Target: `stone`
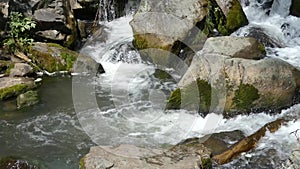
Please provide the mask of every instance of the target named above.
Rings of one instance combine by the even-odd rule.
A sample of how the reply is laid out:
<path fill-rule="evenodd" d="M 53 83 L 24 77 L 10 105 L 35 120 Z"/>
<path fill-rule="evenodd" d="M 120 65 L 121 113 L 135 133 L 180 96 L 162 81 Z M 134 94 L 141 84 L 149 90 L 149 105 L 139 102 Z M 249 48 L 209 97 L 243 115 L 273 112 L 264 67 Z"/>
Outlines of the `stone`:
<path fill-rule="evenodd" d="M 191 0 L 182 1 L 180 0 L 170 0 L 156 1 L 142 0 L 140 4 L 139 8 L 133 19 L 130 23 L 133 29 L 135 41 L 136 46 L 140 49 L 151 48 L 158 48 L 167 50 L 171 50 L 172 46 L 174 45 L 175 41 L 183 41 L 186 36 L 191 29 L 206 16 L 206 9 L 207 1 Z"/>
<path fill-rule="evenodd" d="M 25 63 L 15 63 L 14 68 L 13 67 L 10 71 L 10 77 L 21 77 L 29 75 L 33 73 L 33 68 L 29 65 Z"/>
<path fill-rule="evenodd" d="M 266 58 L 258 60 L 250 59 L 256 58 L 264 52 L 260 47 L 254 48 L 248 51 L 249 59 L 231 57 L 234 56 L 239 56 L 241 51 L 248 50 L 249 46 L 244 45 L 244 49 L 239 48 L 243 39 L 248 42 L 247 38 L 241 37 L 239 41 L 235 41 L 236 37 L 223 37 L 221 38 L 209 38 L 204 46 L 203 50 L 199 51 L 192 61 L 191 65 L 179 83 L 179 88 L 171 94 L 167 108 L 172 109 L 180 109 L 197 110 L 204 115 L 210 112 L 216 112 L 223 113 L 224 116 L 229 117 L 241 113 L 246 113 L 262 111 L 276 111 L 293 104 L 293 99 L 296 95 L 299 85 L 300 71 L 291 65 L 281 60 L 274 58 Z M 220 41 L 217 43 L 219 48 L 211 47 L 209 44 L 219 39 Z M 232 39 L 225 42 L 224 38 Z M 251 55 L 257 53 L 257 57 Z M 231 47 L 231 49 L 226 48 L 226 46 Z M 224 51 L 221 50 L 223 47 Z"/>
<path fill-rule="evenodd" d="M 4 78 L 0 78 L 0 100 L 4 100 L 8 99 L 12 97 L 18 96 L 18 95 L 34 88 L 35 88 L 34 79 L 30 78 L 21 78 L 23 77 L 18 78 L 6 77 L 2 77 Z"/>
<path fill-rule="evenodd" d="M 87 155 L 81 160 L 80 165 L 80 169 L 108 168 L 137 169 L 158 169 L 156 168 L 165 169 L 181 169 L 185 168 L 188 169 L 211 169 L 210 153 L 204 146 L 197 141 L 191 140 L 193 141 L 186 141 L 177 145 L 173 147 L 168 150 L 149 148 L 142 148 L 131 145 L 123 145 L 112 147 L 108 146 L 104 146 L 92 147 Z"/>
<path fill-rule="evenodd" d="M 38 103 L 39 101 L 38 95 L 37 91 L 27 91 L 26 93 L 20 94 L 17 98 L 17 108 L 20 109 L 27 107 L 32 106 Z"/>
<path fill-rule="evenodd" d="M 32 61 L 40 68 L 49 72 L 65 71 L 79 73 L 87 72 L 92 71 L 96 73 L 101 72 L 99 73 L 103 73 L 104 71 L 101 65 L 89 57 L 87 56 L 74 51 L 70 50 L 69 49 L 54 43 L 44 43 L 36 42 L 32 47 L 31 51 L 30 51 L 32 56 L 31 57 Z"/>
<path fill-rule="evenodd" d="M 235 37 L 223 36 L 225 37 L 221 37 L 209 38 L 206 42 L 203 48 L 202 52 L 207 53 L 211 53 L 218 54 L 231 57 L 232 58 L 257 59 L 260 59 L 264 57 L 266 52 L 265 51 L 263 44 L 259 43 L 256 39 L 249 37 L 243 38 L 239 37 Z"/>

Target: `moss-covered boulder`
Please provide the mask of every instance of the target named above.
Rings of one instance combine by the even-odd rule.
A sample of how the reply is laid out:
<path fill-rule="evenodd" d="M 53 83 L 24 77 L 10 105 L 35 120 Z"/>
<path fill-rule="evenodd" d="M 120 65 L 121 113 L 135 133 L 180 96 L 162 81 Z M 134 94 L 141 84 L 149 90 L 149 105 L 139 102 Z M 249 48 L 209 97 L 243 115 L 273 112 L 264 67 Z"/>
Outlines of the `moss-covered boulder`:
<path fill-rule="evenodd" d="M 17 108 L 20 109 L 34 105 L 38 103 L 39 101 L 38 95 L 37 91 L 28 91 L 24 93 L 19 95 L 17 98 Z"/>
<path fill-rule="evenodd" d="M 190 67 L 179 83 L 179 88 L 171 94 L 167 108 L 181 108 L 191 110 L 197 110 L 202 113 L 215 112 L 219 112 L 229 116 L 233 115 L 236 113 L 255 112 L 259 110 L 277 110 L 291 105 L 299 87 L 299 76 L 300 71 L 289 64 L 279 59 L 271 58 L 258 59 L 264 52 L 258 43 L 245 43 L 250 39 L 241 37 L 236 40 L 237 37 L 223 37 L 219 38 L 209 38 L 204 46 L 203 50 L 199 51 L 194 58 Z"/>
<path fill-rule="evenodd" d="M 40 68 L 49 72 L 65 71 L 74 72 L 78 73 L 91 71 L 96 72 L 103 73 L 104 71 L 101 65 L 95 61 L 91 58 L 87 56 L 74 51 L 68 49 L 57 44 L 51 43 L 35 43 L 32 47 L 30 51 L 30 57 L 33 63 L 37 65 Z M 76 66 L 75 65 L 74 67 L 75 63 L 77 63 Z"/>
<path fill-rule="evenodd" d="M 227 35 L 248 23 L 247 19 L 238 0 L 228 0 L 224 1 L 214 0 L 165 0 L 158 3 L 156 1 L 146 0 L 142 0 L 139 8 L 133 19 L 130 23 L 133 29 L 134 35 L 134 42 L 138 49 L 156 48 L 171 51 L 177 55 L 180 50 L 181 46 L 179 42 L 181 42 L 190 47 L 200 45 L 196 43 L 202 43 L 202 39 L 214 34 L 214 30 L 218 30 L 222 35 Z M 207 35 L 203 36 L 203 32 Z"/>
<path fill-rule="evenodd" d="M 32 89 L 36 87 L 36 86 L 34 83 L 34 79 L 30 78 L 18 78 L 6 77 L 2 77 L 4 78 L 0 78 L 0 100 L 4 100 L 8 99 L 12 97 L 18 96 L 20 94 Z"/>

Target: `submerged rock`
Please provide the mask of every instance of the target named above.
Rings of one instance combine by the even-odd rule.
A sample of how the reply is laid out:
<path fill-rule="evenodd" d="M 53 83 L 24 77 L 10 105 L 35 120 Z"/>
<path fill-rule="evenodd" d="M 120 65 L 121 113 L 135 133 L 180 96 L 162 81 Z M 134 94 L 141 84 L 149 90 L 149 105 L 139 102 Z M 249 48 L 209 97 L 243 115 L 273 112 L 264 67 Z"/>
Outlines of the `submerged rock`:
<path fill-rule="evenodd" d="M 35 91 L 27 91 L 26 93 L 22 94 L 20 94 L 17 98 L 17 108 L 20 109 L 34 105 L 38 103 L 39 102 L 38 93 Z"/>
<path fill-rule="evenodd" d="M 179 88 L 171 94 L 167 108 L 173 109 L 177 109 L 181 108 L 191 110 L 197 110 L 205 114 L 209 112 L 218 112 L 222 113 L 226 116 L 231 116 L 240 113 L 251 112 L 261 110 L 277 110 L 293 104 L 293 97 L 296 96 L 297 88 L 299 88 L 299 70 L 287 63 L 281 60 L 273 58 L 266 58 L 258 60 L 253 60 L 261 57 L 264 53 L 263 46 L 258 43 L 245 43 L 252 38 L 236 37 L 221 37 L 217 38 L 211 38 L 207 40 L 202 51 L 198 52 L 194 58 L 191 65 L 186 73 L 179 83 Z M 247 46 L 252 44 L 252 47 Z"/>
<path fill-rule="evenodd" d="M 24 160 L 11 157 L 7 157 L 0 160 L 0 168 L 3 169 L 40 169 L 36 166 L 33 166 L 35 165 L 29 163 L 28 161 Z"/>
<path fill-rule="evenodd" d="M 186 141 L 185 143 L 179 144 L 175 146 L 169 150 L 155 149 L 151 148 L 142 148 L 131 145 L 122 145 L 115 147 L 104 147 L 106 146 L 92 147 L 89 153 L 81 160 L 80 165 L 80 169 L 108 168 L 137 169 L 171 169 L 210 169 L 212 165 L 210 158 L 210 152 L 201 144 L 197 141 Z"/>
<path fill-rule="evenodd" d="M 18 95 L 34 88 L 35 88 L 34 79 L 28 78 L 18 78 L 6 77 L 2 77 L 4 78 L 0 78 L 0 100 L 5 100 L 7 99 Z"/>

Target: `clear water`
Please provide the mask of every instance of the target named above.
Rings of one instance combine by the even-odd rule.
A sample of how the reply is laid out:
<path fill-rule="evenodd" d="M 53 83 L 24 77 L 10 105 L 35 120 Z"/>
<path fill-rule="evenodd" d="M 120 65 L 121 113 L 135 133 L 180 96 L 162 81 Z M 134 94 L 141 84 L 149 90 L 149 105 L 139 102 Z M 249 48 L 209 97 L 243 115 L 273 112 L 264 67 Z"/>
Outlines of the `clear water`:
<path fill-rule="evenodd" d="M 89 55 L 102 64 L 106 73 L 92 78 L 64 77 L 45 79 L 43 85 L 38 89 L 42 100 L 39 105 L 20 111 L 16 111 L 13 103 L 9 102 L 1 103 L 0 110 L 0 157 L 12 155 L 30 160 L 44 168 L 55 169 L 65 169 L 78 168 L 79 159 L 86 154 L 91 146 L 100 145 L 135 144 L 135 145 L 156 147 L 165 144 L 175 144 L 186 138 L 193 137 L 200 137 L 209 133 L 239 129 L 247 135 L 250 135 L 265 124 L 276 119 L 281 116 L 291 115 L 295 116 L 299 114 L 300 105 L 296 105 L 286 110 L 282 114 L 274 116 L 263 113 L 247 116 L 240 116 L 227 120 L 217 115 L 212 114 L 204 118 L 191 111 L 178 110 L 165 112 L 164 107 L 171 91 L 175 89 L 183 72 L 171 66 L 159 67 L 141 60 L 138 52 L 132 48 L 132 32 L 129 22 L 133 16 L 127 16 L 105 23 L 105 28 L 102 34 L 107 38 L 92 38 L 80 52 Z M 266 16 L 264 10 L 258 8 L 256 1 L 250 0 L 250 6 L 243 6 L 251 24 L 234 33 L 235 36 L 242 36 L 246 34 L 249 27 L 256 26 L 265 28 L 270 35 L 284 43 L 285 48 L 269 48 L 268 57 L 277 57 L 287 61 L 295 66 L 300 67 L 298 36 L 299 31 L 298 18 L 286 15 L 282 9 L 274 6 L 270 16 Z M 296 138 L 288 133 L 300 128 L 300 123 L 299 119 L 288 124 L 275 133 L 269 133 L 259 143 L 257 149 L 244 155 L 231 163 L 219 168 L 277 168 L 281 161 L 287 158 L 289 154 L 297 145 Z M 159 68 L 172 76 L 172 80 L 160 80 L 155 74 Z M 290 27 L 284 31 L 280 28 L 286 22 L 290 22 Z M 273 158 L 269 158 L 271 153 Z M 265 161 L 263 157 L 267 157 Z"/>

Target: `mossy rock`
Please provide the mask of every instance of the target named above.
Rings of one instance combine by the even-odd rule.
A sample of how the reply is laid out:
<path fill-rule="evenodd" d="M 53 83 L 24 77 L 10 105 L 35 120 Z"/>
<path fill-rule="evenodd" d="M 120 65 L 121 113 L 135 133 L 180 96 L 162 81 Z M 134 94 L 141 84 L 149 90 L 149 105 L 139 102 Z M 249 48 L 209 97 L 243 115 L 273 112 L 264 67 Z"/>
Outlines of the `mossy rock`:
<path fill-rule="evenodd" d="M 211 104 L 212 92 L 212 88 L 210 84 L 206 81 L 205 80 L 197 79 L 194 83 L 190 84 L 182 89 L 178 88 L 174 91 L 172 93 L 168 102 L 166 109 L 180 109 L 182 108 L 190 110 L 197 110 L 201 113 L 205 114 L 209 112 Z"/>
<path fill-rule="evenodd" d="M 46 70 L 49 72 L 64 71 L 72 71 L 73 65 L 78 57 L 79 53 L 76 52 L 68 49 L 57 44 L 51 43 L 35 43 L 31 50 L 30 51 L 33 62 L 37 64 L 41 69 Z"/>
<path fill-rule="evenodd" d="M 238 0 L 232 0 L 231 3 L 231 7 L 226 7 L 229 13 L 225 13 L 221 8 L 216 1 L 217 0 L 209 0 L 208 3 L 206 20 L 204 26 L 203 32 L 209 36 L 213 36 L 213 30 L 215 29 L 219 31 L 222 35 L 229 35 L 241 27 L 248 24 L 248 21 L 246 16 Z"/>
<path fill-rule="evenodd" d="M 4 100 L 8 99 L 12 97 L 18 96 L 20 94 L 32 89 L 36 87 L 36 86 L 34 83 L 33 79 L 27 78 L 19 78 L 3 77 L 5 78 L 0 78 L 0 100 Z"/>
<path fill-rule="evenodd" d="M 37 91 L 27 91 L 26 93 L 22 94 L 20 94 L 17 98 L 17 108 L 20 109 L 34 105 L 38 103 L 39 101 L 38 95 Z"/>
<path fill-rule="evenodd" d="M 237 90 L 236 89 L 235 94 L 233 100 L 234 106 L 239 110 L 250 110 L 253 106 L 254 101 L 255 101 L 260 98 L 260 96 L 258 90 L 253 85 L 247 84 L 241 84 Z"/>

